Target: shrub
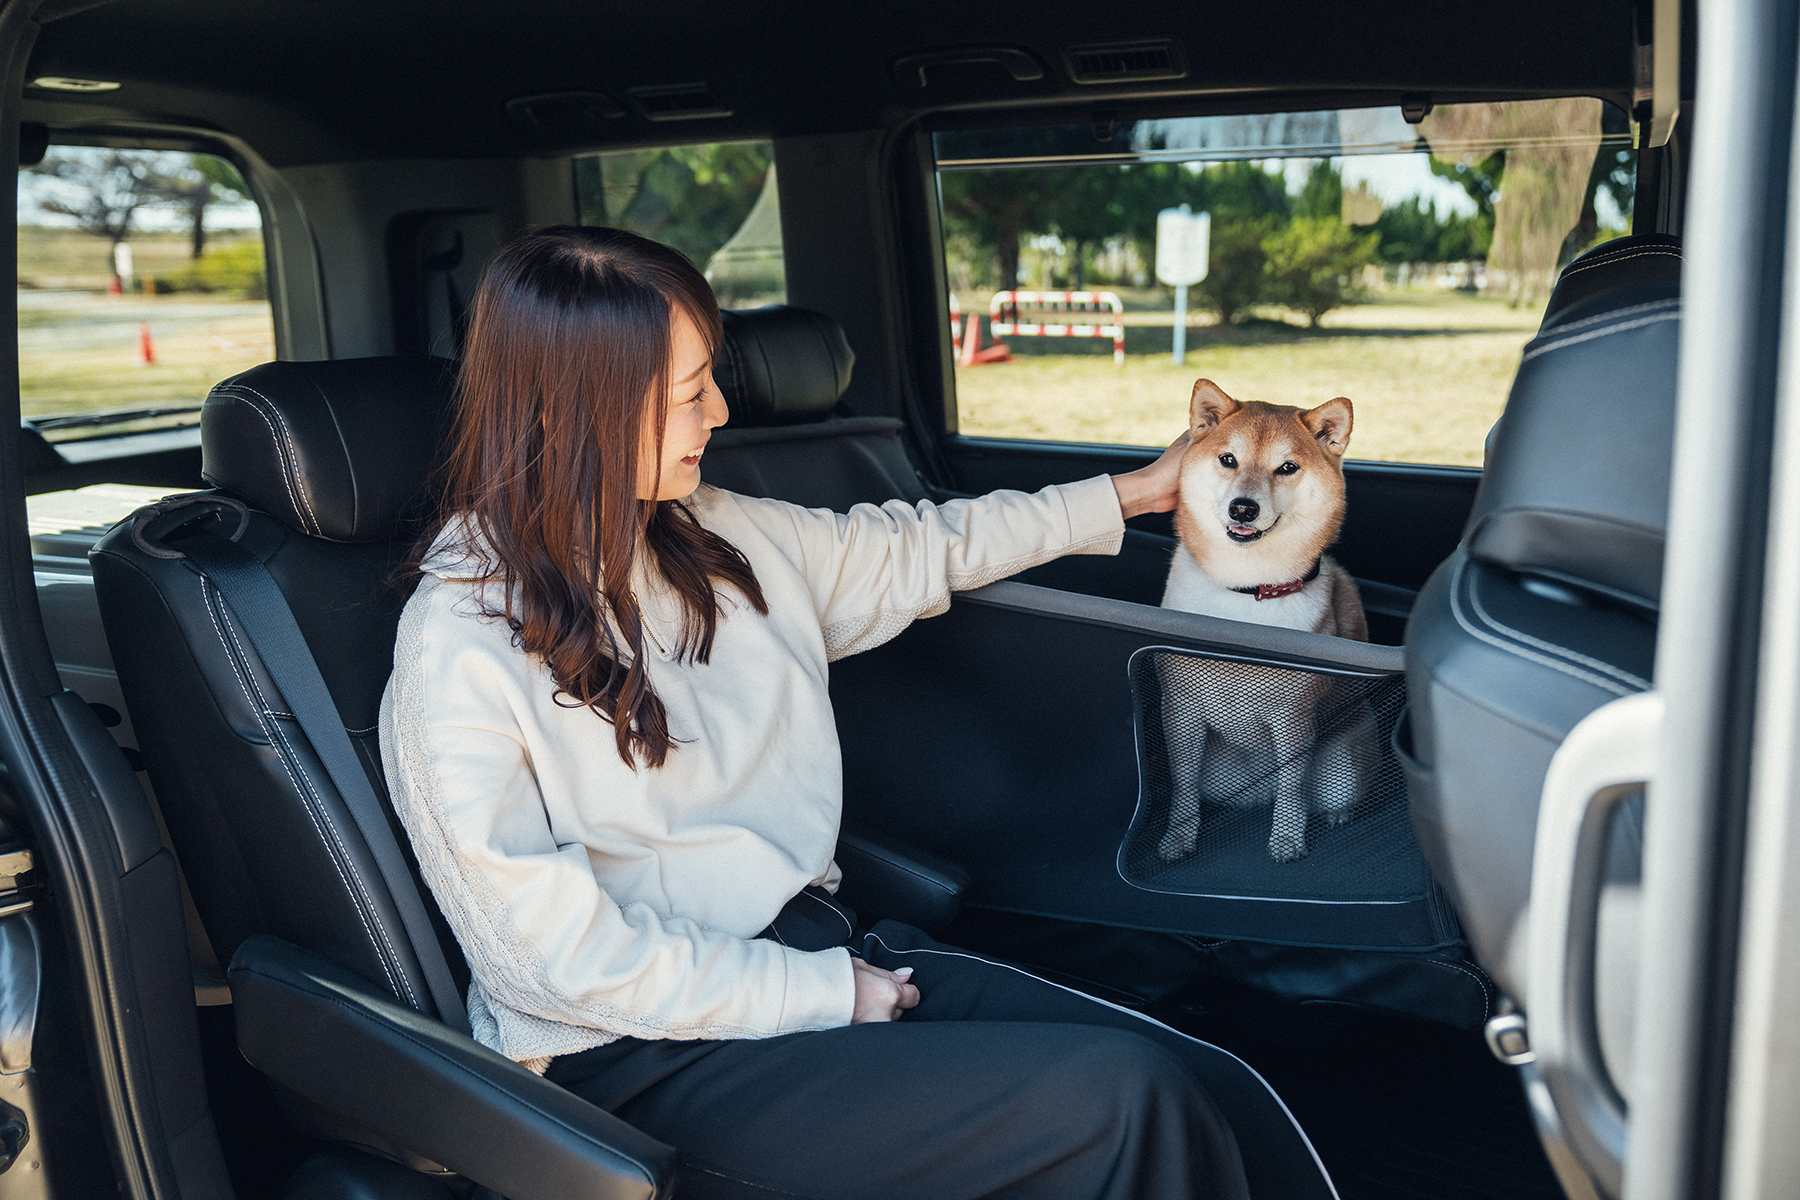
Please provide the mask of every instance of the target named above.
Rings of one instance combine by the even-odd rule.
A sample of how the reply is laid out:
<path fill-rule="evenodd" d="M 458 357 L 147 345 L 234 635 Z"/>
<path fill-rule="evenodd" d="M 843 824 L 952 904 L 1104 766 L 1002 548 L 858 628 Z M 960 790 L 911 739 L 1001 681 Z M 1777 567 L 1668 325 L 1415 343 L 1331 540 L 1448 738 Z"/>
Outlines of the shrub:
<path fill-rule="evenodd" d="M 202 257 L 167 275 L 158 277 L 157 283 L 160 290 L 227 294 L 247 299 L 265 299 L 266 295 L 264 248 L 259 239 L 246 239 L 210 248 Z"/>
<path fill-rule="evenodd" d="M 1269 215 L 1256 217 L 1236 216 L 1222 219 L 1215 214 L 1210 233 L 1209 274 L 1195 288 L 1203 304 L 1217 312 L 1221 324 L 1229 324 L 1253 305 L 1269 298 L 1268 261 L 1264 243 L 1275 235 L 1276 217 Z"/>
<path fill-rule="evenodd" d="M 1375 257 L 1380 235 L 1355 233 L 1335 217 L 1306 217 L 1293 219 L 1285 228 L 1267 234 L 1260 246 L 1267 258 L 1270 298 L 1307 315 L 1311 326 L 1316 328 L 1323 313 L 1360 298 L 1356 275 Z"/>

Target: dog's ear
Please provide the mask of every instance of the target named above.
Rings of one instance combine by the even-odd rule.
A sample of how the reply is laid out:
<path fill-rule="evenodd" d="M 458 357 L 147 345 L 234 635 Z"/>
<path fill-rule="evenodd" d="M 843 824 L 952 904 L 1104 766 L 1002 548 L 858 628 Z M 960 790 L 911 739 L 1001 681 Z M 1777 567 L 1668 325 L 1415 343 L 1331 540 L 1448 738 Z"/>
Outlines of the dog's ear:
<path fill-rule="evenodd" d="M 1301 414 L 1301 421 L 1329 454 L 1341 458 L 1347 449 L 1353 423 L 1353 407 L 1350 399 L 1338 397 Z"/>
<path fill-rule="evenodd" d="M 1196 381 L 1192 392 L 1190 404 L 1190 429 L 1196 436 L 1210 430 L 1241 407 L 1240 403 L 1229 396 L 1211 380 L 1202 378 Z"/>

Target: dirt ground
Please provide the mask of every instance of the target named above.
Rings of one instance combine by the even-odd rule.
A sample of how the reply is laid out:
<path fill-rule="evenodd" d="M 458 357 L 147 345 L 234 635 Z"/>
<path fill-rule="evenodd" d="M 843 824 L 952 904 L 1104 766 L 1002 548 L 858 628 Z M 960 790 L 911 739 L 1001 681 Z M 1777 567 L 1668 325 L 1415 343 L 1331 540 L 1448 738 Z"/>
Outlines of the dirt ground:
<path fill-rule="evenodd" d="M 1194 379 L 1208 376 L 1238 399 L 1311 406 L 1343 394 L 1356 405 L 1351 458 L 1480 466 L 1484 438 L 1503 407 L 1523 347 L 1537 327 L 1542 311 L 1509 308 L 1503 300 L 1447 292 L 1388 292 L 1366 303 L 1329 313 L 1319 330 L 1308 330 L 1291 314 L 1267 308 L 1239 326 L 1220 328 L 1208 316 L 1191 318 L 1187 356 L 1182 367 L 1171 362 L 1172 312 L 1127 311 L 1127 365 L 1114 367 L 1109 341 L 1008 339 L 1019 357 L 1010 362 L 957 368 L 957 419 L 963 434 L 1141 445 L 1165 445 L 1186 427 L 1188 398 Z M 964 311 L 985 306 L 964 299 Z"/>
<path fill-rule="evenodd" d="M 112 297 L 96 292 L 21 289 L 19 342 L 22 412 L 26 418 L 114 409 L 199 404 L 216 381 L 274 357 L 273 323 L 269 303 L 193 295 Z M 156 363 L 145 366 L 140 353 L 140 330 L 149 325 Z"/>

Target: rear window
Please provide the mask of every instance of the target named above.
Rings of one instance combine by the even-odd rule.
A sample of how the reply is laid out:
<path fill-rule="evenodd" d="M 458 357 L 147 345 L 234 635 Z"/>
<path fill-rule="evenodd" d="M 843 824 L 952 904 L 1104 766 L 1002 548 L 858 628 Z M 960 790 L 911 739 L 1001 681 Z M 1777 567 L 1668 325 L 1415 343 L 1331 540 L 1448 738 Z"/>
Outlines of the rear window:
<path fill-rule="evenodd" d="M 261 214 L 236 166 L 219 156 L 149 150 L 51 145 L 41 162 L 18 172 L 19 342 L 22 415 L 50 440 L 61 441 L 193 423 L 209 387 L 220 379 L 274 357 L 274 326 L 267 294 Z"/>
<path fill-rule="evenodd" d="M 625 228 L 681 250 L 704 272 L 723 306 L 741 308 L 786 301 L 785 276 L 779 200 L 772 143 L 761 141 L 676 146 L 602 153 L 575 159 L 576 200 L 583 224 Z"/>
<path fill-rule="evenodd" d="M 1072 126 L 939 132 L 934 136 L 956 367 L 956 420 L 964 435 L 1141 445 L 1163 445 L 1185 427 L 1191 382 L 1205 375 L 1238 399 L 1310 406 L 1343 394 L 1355 403 L 1352 458 L 1479 466 L 1484 442 L 1561 266 L 1594 244 L 1630 233 L 1636 158 L 1627 115 L 1598 99 L 1576 98 L 1438 106 L 1423 114 L 1380 108 L 1182 118 Z M 1185 361 L 1175 362 L 1179 288 L 1167 272 L 1177 236 L 1190 244 L 1185 303 Z"/>

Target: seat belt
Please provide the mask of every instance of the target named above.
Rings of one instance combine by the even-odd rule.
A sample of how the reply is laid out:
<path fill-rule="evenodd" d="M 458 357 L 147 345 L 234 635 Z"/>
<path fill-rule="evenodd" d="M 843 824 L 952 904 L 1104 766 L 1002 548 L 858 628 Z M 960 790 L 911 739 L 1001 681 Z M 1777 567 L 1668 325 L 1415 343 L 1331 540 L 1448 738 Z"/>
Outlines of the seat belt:
<path fill-rule="evenodd" d="M 464 1000 L 458 992 L 418 888 L 314 658 L 284 596 L 263 563 L 242 546 L 208 530 L 182 538 L 180 548 L 229 605 L 348 808 L 373 857 L 409 937 L 441 1022 L 465 1036 L 471 1032 Z"/>

